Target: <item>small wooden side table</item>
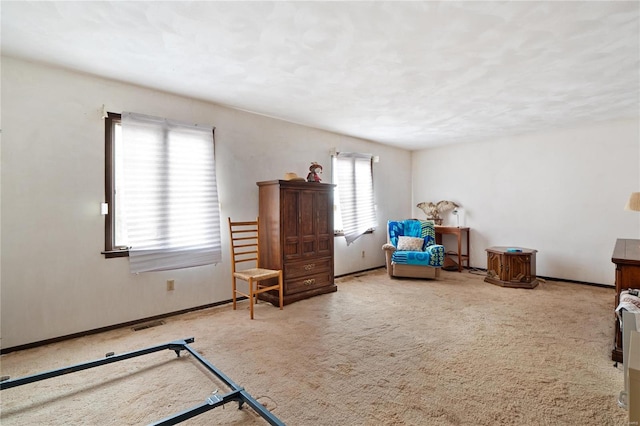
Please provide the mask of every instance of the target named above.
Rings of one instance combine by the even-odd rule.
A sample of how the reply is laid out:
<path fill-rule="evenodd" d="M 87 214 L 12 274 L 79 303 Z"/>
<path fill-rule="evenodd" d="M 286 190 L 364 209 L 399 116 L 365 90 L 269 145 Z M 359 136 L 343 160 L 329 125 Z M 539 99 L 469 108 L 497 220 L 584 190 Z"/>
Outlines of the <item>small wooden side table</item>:
<path fill-rule="evenodd" d="M 435 232 L 436 244 L 442 244 L 442 234 L 451 234 L 456 235 L 457 241 L 457 250 L 456 255 L 458 259 L 458 270 L 460 273 L 463 269 L 462 262 L 466 262 L 469 268 L 470 248 L 470 237 L 469 235 L 470 227 L 463 227 L 443 226 L 435 225 Z M 462 253 L 462 235 L 466 234 L 466 252 Z"/>
<path fill-rule="evenodd" d="M 538 285 L 538 281 L 536 275 L 536 256 L 537 250 L 518 247 L 491 247 L 487 249 L 487 275 L 484 281 L 504 287 L 523 288 L 532 289 Z"/>

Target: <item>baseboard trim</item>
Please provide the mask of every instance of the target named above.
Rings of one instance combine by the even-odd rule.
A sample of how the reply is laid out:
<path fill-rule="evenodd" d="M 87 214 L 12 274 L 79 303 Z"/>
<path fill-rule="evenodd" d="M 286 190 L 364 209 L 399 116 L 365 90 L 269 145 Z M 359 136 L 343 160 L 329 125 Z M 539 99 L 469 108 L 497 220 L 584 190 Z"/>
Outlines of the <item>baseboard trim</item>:
<path fill-rule="evenodd" d="M 615 289 L 615 286 L 601 283 L 597 283 L 582 281 L 566 279 L 560 278 L 537 275 L 537 277 L 546 281 L 547 280 L 560 282 L 564 282 L 574 284 L 578 284 L 598 287 Z M 486 268 L 469 267 L 465 267 L 465 269 L 469 269 L 471 271 L 482 271 L 486 273 Z"/>
<path fill-rule="evenodd" d="M 66 335 L 25 344 L 7 348 L 0 349 L 0 355 L 23 350 L 30 349 L 41 346 L 62 341 L 85 336 L 127 327 L 132 327 L 143 323 L 155 321 L 169 317 L 186 313 L 197 311 L 231 303 L 231 299 L 185 309 L 145 318 L 112 325 Z M 237 297 L 238 301 L 247 299 L 245 296 Z"/>
<path fill-rule="evenodd" d="M 386 267 L 385 265 L 381 265 L 381 266 L 374 267 L 366 269 L 356 271 L 344 274 L 338 275 L 335 276 L 336 279 L 361 274 Z"/>
<path fill-rule="evenodd" d="M 559 278 L 553 277 L 541 276 L 539 275 L 536 277 L 546 280 L 576 284 L 615 289 L 615 286 L 601 283 L 597 283 L 582 281 Z M 340 278 L 357 275 L 379 269 L 386 269 L 385 265 L 380 266 L 357 271 L 335 276 L 335 278 Z M 463 269 L 467 270 L 470 272 L 477 271 L 481 271 L 486 273 L 486 268 L 471 267 L 463 266 Z"/>
<path fill-rule="evenodd" d="M 542 276 L 538 276 L 538 278 L 541 278 L 545 280 L 549 280 L 568 283 L 575 284 L 585 285 L 598 287 L 605 288 L 615 289 L 615 285 L 611 285 L 600 283 L 596 283 L 583 281 L 579 281 L 559 278 L 550 277 Z"/>

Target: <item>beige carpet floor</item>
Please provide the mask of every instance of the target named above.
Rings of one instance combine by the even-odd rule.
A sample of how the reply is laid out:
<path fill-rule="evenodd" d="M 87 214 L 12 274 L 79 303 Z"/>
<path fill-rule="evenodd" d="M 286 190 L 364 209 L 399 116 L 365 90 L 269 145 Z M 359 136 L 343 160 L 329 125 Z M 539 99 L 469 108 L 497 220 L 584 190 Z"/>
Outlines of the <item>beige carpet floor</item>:
<path fill-rule="evenodd" d="M 623 371 L 610 360 L 613 335 L 614 289 L 548 281 L 531 290 L 502 288 L 484 282 L 481 275 L 443 271 L 441 280 L 390 280 L 383 269 L 337 280 L 339 291 L 287 305 L 283 311 L 263 302 L 256 307 L 256 320 L 250 321 L 246 300 L 236 312 L 228 305 L 167 318 L 164 325 L 137 331 L 127 327 L 1 356 L 0 373 L 14 378 L 104 357 L 107 352 L 121 353 L 194 336 L 193 347 L 288 425 L 627 425 L 627 413 L 617 406 L 617 397 L 623 386 Z M 220 394 L 229 391 L 204 371 L 192 357 L 184 353 L 179 359 L 171 350 L 6 390 L 1 392 L 1 425 L 124 425 L 147 424 L 203 402 L 217 388 Z M 267 424 L 248 407 L 238 411 L 236 403 L 210 411 L 183 424 Z"/>

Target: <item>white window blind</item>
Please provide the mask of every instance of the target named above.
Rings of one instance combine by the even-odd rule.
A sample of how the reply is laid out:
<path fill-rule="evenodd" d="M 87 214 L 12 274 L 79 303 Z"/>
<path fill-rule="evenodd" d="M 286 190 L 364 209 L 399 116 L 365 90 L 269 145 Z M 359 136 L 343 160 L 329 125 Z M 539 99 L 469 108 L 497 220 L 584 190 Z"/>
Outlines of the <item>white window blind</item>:
<path fill-rule="evenodd" d="M 118 197 L 126 230 L 128 249 L 131 273 L 176 269 L 217 263 L 221 261 L 220 217 L 215 168 L 213 128 L 209 126 L 191 125 L 124 111 L 122 115 L 122 147 L 124 160 L 122 193 Z"/>
<path fill-rule="evenodd" d="M 342 224 L 342 229 L 348 245 L 369 230 L 377 227 L 373 188 L 372 155 L 366 154 L 340 152 L 335 155 L 336 180 L 340 213 Z"/>

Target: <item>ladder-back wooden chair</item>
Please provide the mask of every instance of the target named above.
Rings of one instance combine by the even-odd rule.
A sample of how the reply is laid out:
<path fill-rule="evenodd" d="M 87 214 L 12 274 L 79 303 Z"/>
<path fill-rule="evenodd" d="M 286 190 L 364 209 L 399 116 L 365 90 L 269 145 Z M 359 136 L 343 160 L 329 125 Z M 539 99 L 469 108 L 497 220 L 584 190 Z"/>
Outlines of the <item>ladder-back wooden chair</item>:
<path fill-rule="evenodd" d="M 236 309 L 236 294 L 248 297 L 250 305 L 250 318 L 254 319 L 254 306 L 260 293 L 275 290 L 279 291 L 279 308 L 283 310 L 283 277 L 282 270 L 276 270 L 260 268 L 258 238 L 259 232 L 258 221 L 234 222 L 228 217 L 231 242 L 233 309 Z M 237 279 L 248 282 L 248 289 L 246 293 L 237 289 Z M 273 278 L 277 278 L 277 284 L 273 284 Z M 243 264 L 240 269 L 237 264 Z M 269 279 L 268 283 L 262 282 Z"/>

